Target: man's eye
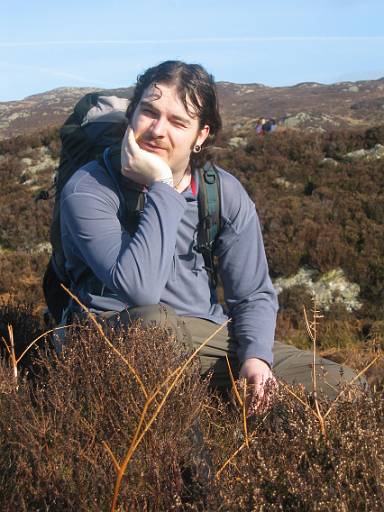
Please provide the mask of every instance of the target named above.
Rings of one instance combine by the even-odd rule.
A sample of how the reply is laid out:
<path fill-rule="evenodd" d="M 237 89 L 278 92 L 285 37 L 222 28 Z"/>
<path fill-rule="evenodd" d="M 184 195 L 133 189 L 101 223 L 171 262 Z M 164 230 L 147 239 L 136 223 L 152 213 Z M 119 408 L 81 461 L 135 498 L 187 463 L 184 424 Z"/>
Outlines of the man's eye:
<path fill-rule="evenodd" d="M 153 116 L 156 114 L 150 109 L 145 107 L 141 109 L 141 112 L 147 115 Z"/>

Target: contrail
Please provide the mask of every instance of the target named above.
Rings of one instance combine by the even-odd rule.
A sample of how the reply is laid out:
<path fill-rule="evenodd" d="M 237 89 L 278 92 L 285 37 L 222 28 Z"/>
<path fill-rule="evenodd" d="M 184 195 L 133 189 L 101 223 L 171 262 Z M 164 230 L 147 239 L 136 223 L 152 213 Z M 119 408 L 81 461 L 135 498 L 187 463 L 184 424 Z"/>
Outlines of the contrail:
<path fill-rule="evenodd" d="M 62 69 L 45 67 L 25 64 L 21 65 L 7 62 L 0 61 L 0 68 L 3 68 L 7 70 L 19 70 L 29 72 L 37 72 L 42 74 L 45 73 L 49 75 L 71 80 L 81 83 L 85 84 L 89 87 L 93 86 L 104 87 L 110 87 L 114 85 L 105 81 L 96 80 L 68 72 Z"/>
<path fill-rule="evenodd" d="M 65 46 L 110 45 L 136 45 L 167 44 L 194 44 L 217 43 L 215 44 L 229 43 L 290 42 L 348 42 L 352 41 L 363 42 L 375 42 L 384 41 L 384 36 L 268 36 L 266 37 L 235 37 L 191 38 L 169 39 L 153 39 L 111 40 L 72 40 L 50 41 L 34 41 L 0 42 L 0 47 L 14 47 Z"/>

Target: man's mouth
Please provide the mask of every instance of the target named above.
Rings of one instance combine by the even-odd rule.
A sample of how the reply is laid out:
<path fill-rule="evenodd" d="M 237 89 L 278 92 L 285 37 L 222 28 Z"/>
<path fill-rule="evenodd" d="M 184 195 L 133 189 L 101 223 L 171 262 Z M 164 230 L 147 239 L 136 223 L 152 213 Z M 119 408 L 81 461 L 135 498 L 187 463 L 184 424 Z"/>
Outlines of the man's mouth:
<path fill-rule="evenodd" d="M 152 152 L 167 152 L 168 150 L 168 146 L 164 144 L 154 142 L 141 139 L 139 142 L 139 146 L 143 149 Z"/>

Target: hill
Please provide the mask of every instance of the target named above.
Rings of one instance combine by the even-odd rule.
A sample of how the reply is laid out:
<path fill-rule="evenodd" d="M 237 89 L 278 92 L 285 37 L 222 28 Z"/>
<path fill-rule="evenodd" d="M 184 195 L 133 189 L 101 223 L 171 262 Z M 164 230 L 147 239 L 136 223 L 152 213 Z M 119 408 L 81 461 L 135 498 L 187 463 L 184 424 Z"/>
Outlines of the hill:
<path fill-rule="evenodd" d="M 296 86 L 298 113 L 289 115 L 312 130 L 281 129 L 263 136 L 255 134 L 251 111 L 231 100 L 248 92 L 227 87 L 226 132 L 210 152 L 217 162 L 237 176 L 255 202 L 261 221 L 270 271 L 279 294 L 280 310 L 276 338 L 306 348 L 309 344 L 301 308 L 312 308 L 311 297 L 315 294 L 324 316 L 317 325 L 317 350 L 325 355 L 359 370 L 376 361 L 366 373 L 372 390 L 354 395 L 349 387 L 334 403 L 306 396 L 302 389 L 281 384 L 268 409 L 246 420 L 243 407 L 231 405 L 209 390 L 207 381 L 200 382 L 198 363 L 189 366 L 178 381 L 177 367 L 187 358 L 164 331 L 133 329 L 108 332 L 119 355 L 111 351 L 104 336 L 90 326 L 73 326 L 68 337 L 73 341 L 59 359 L 42 339 L 38 358 L 32 349 L 14 372 L 5 347 L 15 343 L 17 356 L 46 329 L 42 320 L 43 301 L 41 279 L 49 257 L 49 229 L 53 200 L 34 202 L 37 191 L 50 187 L 61 147 L 56 126 L 35 130 L 41 119 L 57 121 L 84 90 L 67 91 L 57 103 L 62 106 L 52 118 L 40 98 L 35 96 L 34 115 L 11 119 L 7 137 L 0 141 L 0 339 L 0 402 L 0 510 L 108 510 L 119 471 L 126 472 L 118 497 L 120 510 L 262 510 L 383 510 L 383 414 L 384 362 L 376 358 L 384 346 L 384 124 L 373 126 L 376 113 L 371 108 L 372 97 L 358 103 L 369 113 L 347 128 L 331 129 L 333 125 L 317 124 L 337 114 L 303 113 L 299 90 L 311 85 Z M 211 460 L 213 478 L 207 480 L 203 463 L 207 453 Z M 138 374 L 150 394 L 147 400 L 136 380 Z M 9 136 L 13 129 L 27 131 L 23 135 Z M 122 460 L 133 455 L 125 471 Z M 142 442 L 132 449 L 139 434 Z M 48 100 L 54 109 L 55 95 Z"/>
<path fill-rule="evenodd" d="M 324 324 L 321 345 L 323 350 L 363 343 L 380 343 L 384 338 L 383 307 L 384 245 L 384 126 L 366 129 L 338 130 L 319 134 L 294 130 L 279 131 L 263 137 L 256 134 L 254 130 L 227 130 L 218 144 L 211 152 L 216 161 L 239 178 L 256 204 L 261 221 L 270 271 L 279 294 L 280 309 L 278 337 L 305 347 L 307 341 L 302 314 L 302 304 L 310 305 L 310 297 L 315 294 L 328 319 Z M 19 300 L 27 298 L 39 312 L 43 304 L 41 279 L 49 254 L 49 228 L 52 200 L 35 203 L 33 198 L 39 190 L 50 186 L 60 149 L 58 130 L 51 128 L 25 136 L 18 136 L 0 142 L 0 171 L 2 207 L 0 217 L 0 292 L 5 299 L 11 295 Z"/>
<path fill-rule="evenodd" d="M 259 117 L 277 118 L 286 127 L 309 128 L 321 131 L 331 129 L 353 127 L 367 127 L 382 123 L 384 116 L 384 78 L 378 80 L 351 82 L 342 82 L 329 85 L 307 82 L 288 87 L 269 87 L 258 84 L 238 84 L 226 82 L 218 82 L 218 90 L 225 128 L 250 128 Z M 40 129 L 61 124 L 71 111 L 76 101 L 83 95 L 96 90 L 91 88 L 59 88 L 48 92 L 27 97 L 22 101 L 0 102 L 0 139 L 22 134 L 27 134 L 36 129 Z M 115 89 L 107 91 L 125 93 L 130 98 L 133 88 Z"/>

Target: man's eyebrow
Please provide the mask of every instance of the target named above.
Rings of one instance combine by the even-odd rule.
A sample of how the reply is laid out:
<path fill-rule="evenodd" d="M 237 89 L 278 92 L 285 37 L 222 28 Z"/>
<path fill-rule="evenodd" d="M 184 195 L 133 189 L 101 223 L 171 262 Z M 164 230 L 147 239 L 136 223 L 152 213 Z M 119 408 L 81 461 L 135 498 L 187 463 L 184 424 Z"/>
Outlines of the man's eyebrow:
<path fill-rule="evenodd" d="M 140 101 L 140 106 L 143 106 L 148 107 L 155 111 L 157 111 L 156 107 L 155 107 L 151 101 L 143 100 Z"/>
<path fill-rule="evenodd" d="M 183 124 L 190 125 L 191 122 L 190 119 L 181 116 L 175 115 L 171 115 L 172 119 L 176 121 L 182 122 Z"/>
<path fill-rule="evenodd" d="M 174 114 L 170 117 L 174 120 L 180 122 L 189 126 L 191 124 L 191 120 L 188 118 L 175 114 Z M 146 100 L 142 100 L 141 102 L 140 100 L 140 107 L 143 107 L 148 108 L 155 112 L 158 112 L 158 110 L 154 104 L 150 101 Z"/>

